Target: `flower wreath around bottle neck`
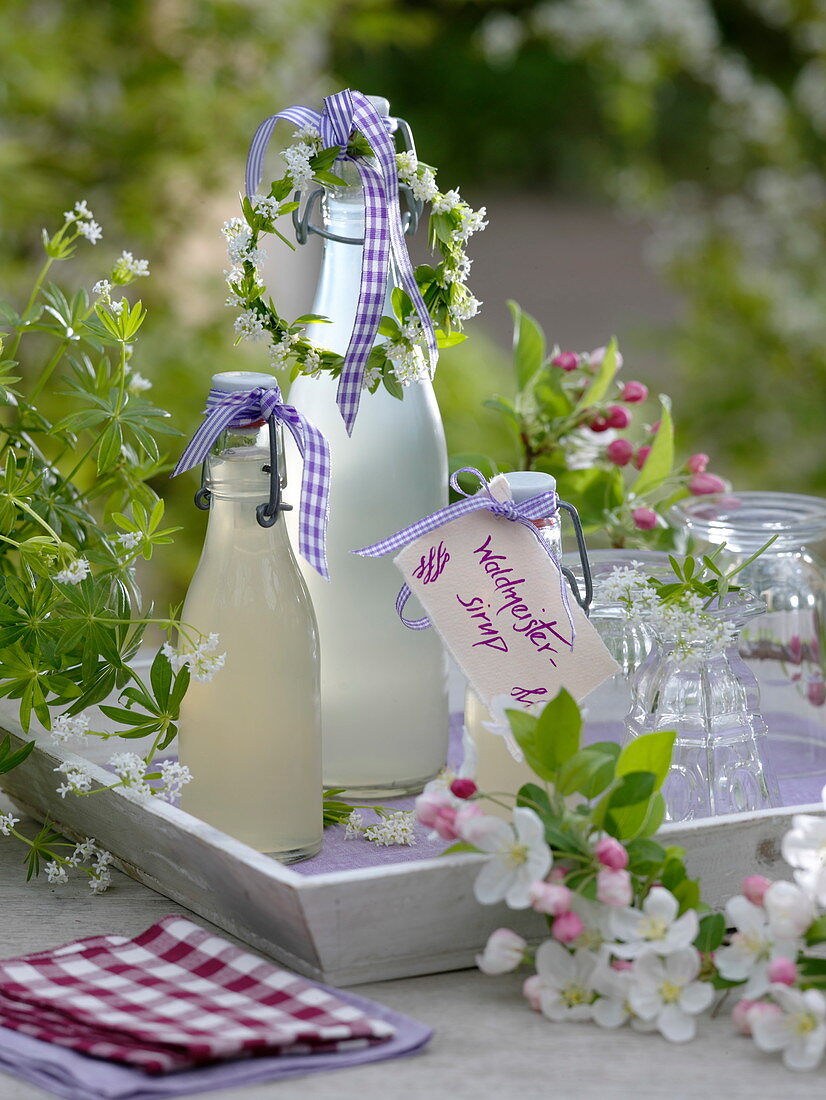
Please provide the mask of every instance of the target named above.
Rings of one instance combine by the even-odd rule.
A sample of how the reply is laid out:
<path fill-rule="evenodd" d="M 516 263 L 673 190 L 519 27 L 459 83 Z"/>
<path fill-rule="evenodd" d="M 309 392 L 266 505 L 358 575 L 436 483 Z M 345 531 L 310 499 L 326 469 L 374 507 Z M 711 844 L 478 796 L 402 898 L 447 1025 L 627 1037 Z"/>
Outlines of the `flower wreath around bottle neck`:
<path fill-rule="evenodd" d="M 341 151 L 337 145 L 323 150 L 318 132 L 309 126 L 294 132 L 293 141 L 281 154 L 287 165 L 286 173 L 271 184 L 269 194 L 242 198 L 242 217 L 231 218 L 223 227 L 231 268 L 225 274 L 230 293 L 226 304 L 242 310 L 234 322 L 237 340 L 270 341 L 270 360 L 272 369 L 290 369 L 290 381 L 300 375 L 337 377 L 342 371 L 344 356 L 323 347 L 323 317 L 307 313 L 290 322 L 281 317 L 268 293 L 260 270 L 265 257 L 260 244 L 266 235 L 275 235 L 292 248 L 292 244 L 276 225 L 277 220 L 299 208 L 301 193 L 314 183 L 334 191 L 351 185 L 332 169 Z M 472 262 L 464 251 L 469 237 L 487 226 L 485 207 L 474 211 L 455 190 L 439 192 L 434 168 L 418 161 L 414 152 L 408 151 L 396 154 L 399 181 L 407 185 L 415 199 L 430 204 L 429 243 L 440 259 L 435 266 L 424 264 L 415 268 L 415 278 L 434 325 L 439 349 L 463 342 L 462 324 L 477 314 L 481 305 L 465 283 Z M 397 287 L 392 294 L 393 316 L 383 316 L 377 332 L 386 340 L 372 349 L 362 386 L 374 394 L 381 384 L 394 396 L 403 397 L 403 387 L 430 377 L 422 328 L 409 296 Z M 354 133 L 347 148 L 348 156 L 367 157 L 373 155 L 367 140 Z M 318 324 L 319 343 L 305 335 L 304 326 Z"/>

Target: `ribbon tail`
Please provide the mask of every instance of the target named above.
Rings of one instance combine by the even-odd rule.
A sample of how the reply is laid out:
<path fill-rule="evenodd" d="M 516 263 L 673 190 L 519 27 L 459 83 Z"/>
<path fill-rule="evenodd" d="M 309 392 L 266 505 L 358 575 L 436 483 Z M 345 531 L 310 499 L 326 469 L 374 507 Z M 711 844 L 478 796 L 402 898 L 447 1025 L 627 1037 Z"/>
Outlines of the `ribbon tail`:
<path fill-rule="evenodd" d="M 420 630 L 429 628 L 432 624 L 427 616 L 417 619 L 407 619 L 403 613 L 406 604 L 412 593 L 410 587 L 406 583 L 401 587 L 396 600 L 396 610 L 400 619 L 405 626 L 413 630 Z"/>
<path fill-rule="evenodd" d="M 326 537 L 329 512 L 330 457 L 328 444 L 323 434 L 292 406 L 282 405 L 275 410 L 276 417 L 285 424 L 292 435 L 303 461 L 299 524 L 299 550 L 302 556 L 325 580 L 330 580 L 326 552 Z"/>
<path fill-rule="evenodd" d="M 278 122 L 282 120 L 290 122 L 299 127 L 312 126 L 320 130 L 321 116 L 319 112 L 300 106 L 292 106 L 266 119 L 260 123 L 253 136 L 248 152 L 245 175 L 246 193 L 250 198 L 258 191 L 263 175 L 264 162 L 270 139 Z"/>
<path fill-rule="evenodd" d="M 241 393 L 229 394 L 221 404 L 208 411 L 186 448 L 170 476 L 174 477 L 202 463 L 208 455 L 215 441 L 235 417 L 237 408 L 243 403 L 246 395 Z"/>

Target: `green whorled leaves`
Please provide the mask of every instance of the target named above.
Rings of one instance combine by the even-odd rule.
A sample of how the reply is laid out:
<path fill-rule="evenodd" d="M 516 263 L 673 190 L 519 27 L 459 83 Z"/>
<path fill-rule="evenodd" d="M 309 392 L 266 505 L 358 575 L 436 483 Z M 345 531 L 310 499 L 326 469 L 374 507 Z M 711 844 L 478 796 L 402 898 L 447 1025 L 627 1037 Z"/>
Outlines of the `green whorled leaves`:
<path fill-rule="evenodd" d="M 9 772 L 23 762 L 31 753 L 35 745 L 35 741 L 30 741 L 17 750 L 12 751 L 10 735 L 6 734 L 5 738 L 0 743 L 0 774 Z"/>
<path fill-rule="evenodd" d="M 166 748 L 176 736 L 181 704 L 190 682 L 190 672 L 186 664 L 175 674 L 167 656 L 160 649 L 154 658 L 150 671 L 150 687 L 139 681 L 125 688 L 121 694 L 121 700 L 127 701 L 121 706 L 101 704 L 100 709 L 102 713 L 120 725 L 119 736 L 126 738 L 142 738 L 155 735 L 159 751 Z"/>

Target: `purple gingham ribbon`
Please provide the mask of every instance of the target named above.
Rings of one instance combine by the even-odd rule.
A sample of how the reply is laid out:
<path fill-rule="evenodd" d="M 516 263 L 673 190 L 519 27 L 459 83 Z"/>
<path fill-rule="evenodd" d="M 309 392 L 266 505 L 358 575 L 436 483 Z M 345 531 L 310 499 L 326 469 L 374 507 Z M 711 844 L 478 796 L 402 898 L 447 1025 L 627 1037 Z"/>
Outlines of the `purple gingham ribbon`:
<path fill-rule="evenodd" d="M 421 296 L 405 243 L 400 214 L 395 147 L 383 119 L 364 95 L 358 91 L 344 90 L 326 98 L 323 114 L 302 106 L 293 106 L 266 119 L 257 128 L 249 149 L 246 172 L 246 192 L 251 198 L 260 186 L 266 149 L 278 121 L 285 120 L 299 127 L 312 126 L 319 131 L 324 149 L 337 145 L 343 150 L 339 159 L 352 160 L 359 171 L 365 198 L 365 228 L 359 299 L 353 327 L 337 391 L 337 402 L 348 433 L 352 433 L 361 397 L 363 376 L 382 316 L 391 255 L 402 286 L 409 296 L 421 321 L 427 345 L 430 370 L 434 371 L 437 359 L 436 338 L 429 312 Z M 360 132 L 368 141 L 378 162 L 378 166 L 361 157 L 351 157 L 345 152 L 353 130 Z"/>
<path fill-rule="evenodd" d="M 464 467 L 454 472 L 450 480 L 451 486 L 465 498 L 453 503 L 372 545 L 353 552 L 362 556 L 378 557 L 400 550 L 426 533 L 476 511 L 487 510 L 496 516 L 520 523 L 531 531 L 556 565 L 559 572 L 561 596 L 571 630 L 573 644 L 575 629 L 569 598 L 567 583 L 551 548 L 543 539 L 532 521 L 552 516 L 558 512 L 558 496 L 554 489 L 517 503 L 511 500 L 501 501 L 494 497 L 484 476 L 477 468 Z M 427 617 L 409 621 L 403 614 L 405 605 L 412 592 L 406 582 L 399 591 L 396 601 L 396 610 L 403 623 L 411 629 L 427 629 L 431 624 Z M 466 494 L 457 481 L 460 473 L 470 473 L 480 481 L 480 491 L 473 495 Z"/>
<path fill-rule="evenodd" d="M 188 444 L 172 475 L 177 475 L 203 462 L 220 434 L 230 426 L 244 426 L 273 416 L 291 432 L 303 461 L 299 530 L 299 550 L 306 561 L 325 579 L 329 579 L 326 555 L 326 533 L 329 510 L 330 457 L 328 444 L 323 434 L 295 408 L 284 403 L 279 387 L 274 382 L 271 386 L 232 392 L 210 389 L 203 421 Z"/>

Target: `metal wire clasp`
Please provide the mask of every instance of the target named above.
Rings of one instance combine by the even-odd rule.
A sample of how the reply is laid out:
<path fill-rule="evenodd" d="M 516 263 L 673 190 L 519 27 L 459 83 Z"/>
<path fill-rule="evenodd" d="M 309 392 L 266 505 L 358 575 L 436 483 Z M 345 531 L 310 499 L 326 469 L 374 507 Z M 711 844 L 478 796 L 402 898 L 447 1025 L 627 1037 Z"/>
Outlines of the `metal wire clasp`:
<path fill-rule="evenodd" d="M 584 593 L 580 592 L 579 585 L 572 571 L 560 563 L 560 567 L 570 586 L 572 592 L 578 604 L 587 615 L 593 599 L 593 581 L 581 521 L 575 506 L 563 500 L 558 500 L 558 507 L 567 512 L 571 518 L 575 533 L 583 574 Z"/>
<path fill-rule="evenodd" d="M 274 414 L 268 418 L 270 462 L 262 467 L 263 471 L 269 474 L 269 500 L 256 508 L 257 523 L 264 528 L 272 527 L 277 521 L 279 512 L 292 510 L 293 506 L 282 501 L 281 496 L 282 488 L 278 460 L 277 435 L 277 422 Z M 195 506 L 201 510 L 210 510 L 212 495 L 206 484 L 206 462 L 203 462 L 201 472 L 201 485 L 194 497 Z"/>

